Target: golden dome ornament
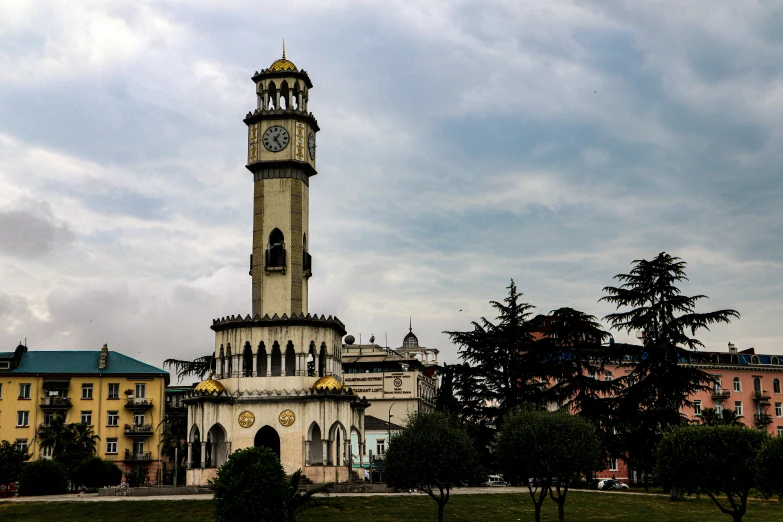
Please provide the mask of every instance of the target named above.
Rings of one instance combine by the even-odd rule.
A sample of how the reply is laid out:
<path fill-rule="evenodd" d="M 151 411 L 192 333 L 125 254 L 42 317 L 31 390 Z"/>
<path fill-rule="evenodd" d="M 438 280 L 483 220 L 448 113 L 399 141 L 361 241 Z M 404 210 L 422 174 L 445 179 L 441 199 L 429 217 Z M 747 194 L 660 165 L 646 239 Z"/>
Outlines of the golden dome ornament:
<path fill-rule="evenodd" d="M 293 425 L 296 419 L 294 412 L 290 410 L 285 410 L 280 413 L 279 417 L 279 421 L 282 426 L 287 427 Z"/>
<path fill-rule="evenodd" d="M 254 424 L 255 418 L 254 414 L 248 411 L 244 411 L 239 414 L 238 421 L 239 425 L 244 428 L 249 428 Z"/>

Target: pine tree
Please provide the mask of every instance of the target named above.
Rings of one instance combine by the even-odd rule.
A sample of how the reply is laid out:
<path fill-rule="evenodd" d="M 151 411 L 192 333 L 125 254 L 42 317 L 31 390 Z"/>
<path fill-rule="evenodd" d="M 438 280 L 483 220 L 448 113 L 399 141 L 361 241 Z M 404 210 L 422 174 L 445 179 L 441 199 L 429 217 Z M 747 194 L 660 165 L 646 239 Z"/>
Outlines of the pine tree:
<path fill-rule="evenodd" d="M 543 391 L 548 387 L 541 378 L 543 370 L 531 351 L 535 342 L 528 323 L 533 306 L 520 301 L 521 296 L 512 278 L 509 288 L 509 295 L 501 302 L 489 302 L 499 313 L 494 323 L 483 317 L 478 321 L 472 322 L 473 330 L 465 332 L 449 331 L 445 332 L 459 348 L 461 358 L 466 364 L 459 369 L 459 394 L 464 406 L 474 410 L 465 412 L 465 416 L 489 420 L 499 426 L 504 415 L 525 405 L 540 404 L 544 401 Z"/>
<path fill-rule="evenodd" d="M 713 380 L 709 374 L 687 363 L 702 360 L 702 356 L 695 351 L 704 346 L 695 336 L 697 331 L 718 323 L 727 323 L 740 316 L 738 312 L 730 309 L 704 313 L 695 312 L 698 301 L 705 299 L 704 295 L 684 296 L 677 285 L 687 280 L 684 261 L 663 252 L 651 260 L 634 260 L 630 273 L 614 276 L 622 284 L 603 288 L 608 295 L 600 299 L 625 310 L 604 317 L 615 329 L 642 334 L 643 346 L 626 345 L 628 357 L 633 361 L 627 385 L 619 395 L 617 412 L 624 426 L 623 433 L 629 464 L 646 476 L 652 469 L 655 459 L 655 449 L 662 433 L 671 427 L 685 424 L 687 420 L 680 413 L 680 409 L 693 403 L 688 398 L 695 392 L 708 389 Z"/>

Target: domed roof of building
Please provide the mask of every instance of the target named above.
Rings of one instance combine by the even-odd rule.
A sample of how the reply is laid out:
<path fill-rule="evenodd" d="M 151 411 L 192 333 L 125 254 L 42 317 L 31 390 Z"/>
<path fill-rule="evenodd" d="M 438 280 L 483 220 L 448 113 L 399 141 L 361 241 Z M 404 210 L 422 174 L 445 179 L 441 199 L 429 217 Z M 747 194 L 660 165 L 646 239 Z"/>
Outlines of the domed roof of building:
<path fill-rule="evenodd" d="M 283 47 L 282 58 L 275 61 L 269 68 L 272 71 L 291 71 L 295 72 L 298 71 L 297 67 L 290 61 L 286 59 L 285 48 L 285 41 L 283 41 Z"/>
<path fill-rule="evenodd" d="M 269 68 L 272 71 L 290 71 L 294 72 L 299 71 L 295 64 L 285 58 L 282 58 L 275 61 Z"/>
<path fill-rule="evenodd" d="M 209 378 L 199 383 L 194 389 L 195 392 L 206 393 L 210 394 L 214 392 L 220 393 L 225 391 L 225 387 L 219 381 L 215 380 L 210 376 Z"/>
<path fill-rule="evenodd" d="M 341 390 L 346 388 L 345 386 L 339 379 L 332 375 L 328 375 L 322 377 L 317 380 L 313 386 L 313 389 L 318 390 Z"/>
<path fill-rule="evenodd" d="M 409 326 L 409 332 L 404 338 L 403 343 L 403 347 L 415 347 L 419 346 L 419 342 L 417 337 L 412 331 L 412 322 Z"/>

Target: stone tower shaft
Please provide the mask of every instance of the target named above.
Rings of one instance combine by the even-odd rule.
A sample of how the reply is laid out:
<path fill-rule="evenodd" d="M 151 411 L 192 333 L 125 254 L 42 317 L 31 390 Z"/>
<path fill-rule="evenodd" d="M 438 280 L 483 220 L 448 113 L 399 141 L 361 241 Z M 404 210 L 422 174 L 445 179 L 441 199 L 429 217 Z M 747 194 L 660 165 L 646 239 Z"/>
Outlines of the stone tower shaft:
<path fill-rule="evenodd" d="M 312 84 L 306 72 L 298 70 L 295 65 L 283 56 L 268 68 L 256 73 L 252 78 L 256 86 L 257 108 L 246 116 L 244 121 L 248 128 L 248 170 L 253 173 L 254 185 L 253 246 L 250 262 L 250 274 L 252 278 L 252 312 L 254 316 L 308 313 L 308 281 L 312 273 L 311 257 L 308 251 L 309 221 L 309 178 L 317 173 L 315 167 L 315 136 L 319 128 L 314 116 L 307 111 Z"/>

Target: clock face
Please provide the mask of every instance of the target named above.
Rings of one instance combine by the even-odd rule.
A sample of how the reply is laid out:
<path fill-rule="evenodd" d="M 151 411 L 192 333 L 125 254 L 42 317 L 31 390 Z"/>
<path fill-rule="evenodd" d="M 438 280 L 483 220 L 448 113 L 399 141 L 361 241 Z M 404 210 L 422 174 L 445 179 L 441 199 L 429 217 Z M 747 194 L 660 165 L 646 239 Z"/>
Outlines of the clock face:
<path fill-rule="evenodd" d="M 287 130 L 280 126 L 272 126 L 265 131 L 262 138 L 264 146 L 266 149 L 272 152 L 278 152 L 286 148 L 289 142 L 289 135 Z"/>
<path fill-rule="evenodd" d="M 308 137 L 308 145 L 309 153 L 311 160 L 315 160 L 315 147 L 316 149 L 315 141 L 315 137 L 313 133 L 311 132 Z"/>

